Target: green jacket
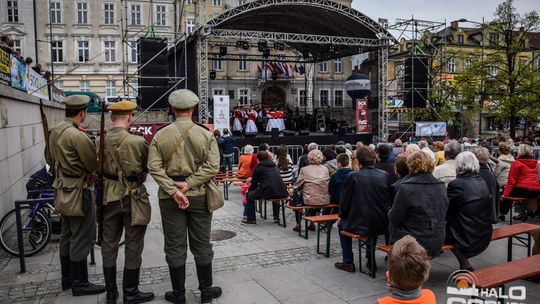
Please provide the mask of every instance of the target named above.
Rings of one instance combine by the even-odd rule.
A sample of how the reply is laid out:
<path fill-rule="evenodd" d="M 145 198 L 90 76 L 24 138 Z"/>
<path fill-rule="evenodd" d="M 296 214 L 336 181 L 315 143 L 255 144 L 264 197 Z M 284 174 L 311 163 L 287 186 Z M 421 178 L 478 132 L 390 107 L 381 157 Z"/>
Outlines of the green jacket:
<path fill-rule="evenodd" d="M 150 145 L 148 160 L 148 170 L 159 186 L 158 198 L 162 199 L 169 198 L 178 190 L 171 177 L 181 176 L 186 177 L 186 182 L 192 188 L 185 194 L 188 196 L 202 196 L 206 194 L 206 183 L 215 176 L 219 169 L 219 153 L 217 144 L 213 135 L 207 130 L 195 124 L 189 118 L 179 118 L 173 123 L 159 130 L 154 137 Z M 189 139 L 187 142 L 181 140 L 182 136 L 177 127 L 182 127 L 186 132 Z"/>
<path fill-rule="evenodd" d="M 122 169 L 123 174 L 130 179 L 135 177 L 143 172 L 147 172 L 148 145 L 144 138 L 140 136 L 130 134 L 125 128 L 119 127 L 113 127 L 107 133 L 105 137 L 105 145 L 104 154 L 105 158 L 104 167 L 104 172 L 109 175 L 118 176 L 118 169 L 112 156 L 111 152 L 115 153 Z M 120 182 L 113 179 L 109 179 L 104 177 L 104 204 L 119 201 L 129 194 L 129 189 L 136 189 L 139 185 L 134 181 L 130 181 L 128 185 L 130 187 L 123 186 Z M 96 149 L 99 153 L 100 137 L 96 138 Z"/>

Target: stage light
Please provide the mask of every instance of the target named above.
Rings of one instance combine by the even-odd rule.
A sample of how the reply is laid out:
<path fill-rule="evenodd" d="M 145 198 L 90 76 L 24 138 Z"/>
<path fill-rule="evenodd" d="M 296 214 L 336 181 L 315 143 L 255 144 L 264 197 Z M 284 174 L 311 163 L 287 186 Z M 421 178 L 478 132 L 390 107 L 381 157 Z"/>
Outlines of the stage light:
<path fill-rule="evenodd" d="M 227 47 L 225 46 L 220 46 L 219 49 L 220 56 L 224 56 L 227 55 Z"/>
<path fill-rule="evenodd" d="M 258 44 L 258 51 L 260 52 L 264 52 L 268 47 L 267 42 L 265 41 L 259 41 Z"/>
<path fill-rule="evenodd" d="M 250 48 L 250 44 L 246 41 L 244 41 L 242 45 L 242 49 L 247 50 Z"/>
<path fill-rule="evenodd" d="M 270 48 L 269 50 L 268 48 L 264 50 L 262 55 L 263 55 L 264 58 L 266 58 L 270 57 Z"/>
<path fill-rule="evenodd" d="M 209 76 L 211 80 L 215 80 L 216 78 L 216 72 L 215 70 L 211 70 L 209 74 Z"/>
<path fill-rule="evenodd" d="M 277 42 L 275 44 L 274 42 L 274 47 L 276 50 L 283 51 L 285 49 L 285 45 L 283 43 Z"/>
<path fill-rule="evenodd" d="M 236 48 L 241 48 L 242 47 L 244 42 L 242 40 L 238 40 L 236 43 Z"/>

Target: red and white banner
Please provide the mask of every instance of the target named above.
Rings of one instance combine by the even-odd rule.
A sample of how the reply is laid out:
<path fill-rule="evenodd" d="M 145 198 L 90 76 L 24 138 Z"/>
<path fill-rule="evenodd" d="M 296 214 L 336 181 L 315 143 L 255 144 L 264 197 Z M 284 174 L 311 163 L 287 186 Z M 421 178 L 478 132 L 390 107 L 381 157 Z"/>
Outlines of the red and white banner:
<path fill-rule="evenodd" d="M 368 115 L 368 100 L 366 99 L 356 99 L 356 133 L 359 134 L 369 134 Z"/>
<path fill-rule="evenodd" d="M 134 132 L 141 133 L 145 140 L 149 143 L 152 141 L 153 137 L 161 127 L 162 127 L 167 124 L 134 124 L 130 126 L 130 131 Z"/>

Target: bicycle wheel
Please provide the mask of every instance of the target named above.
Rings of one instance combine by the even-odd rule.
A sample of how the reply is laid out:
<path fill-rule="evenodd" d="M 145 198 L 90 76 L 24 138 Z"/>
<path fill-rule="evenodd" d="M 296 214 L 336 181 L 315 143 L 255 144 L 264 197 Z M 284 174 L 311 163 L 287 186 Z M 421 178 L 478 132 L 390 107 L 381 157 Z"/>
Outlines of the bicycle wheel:
<path fill-rule="evenodd" d="M 26 205 L 25 207 L 21 207 L 21 222 L 23 226 L 22 233 L 24 250 L 25 256 L 31 256 L 36 254 L 45 248 L 49 241 L 51 236 L 52 230 L 51 224 L 48 218 L 42 211 L 38 211 L 32 219 L 32 209 Z M 16 222 L 16 215 L 15 210 L 11 210 L 4 216 L 0 222 L 0 246 L 8 253 L 15 256 L 19 256 Z"/>

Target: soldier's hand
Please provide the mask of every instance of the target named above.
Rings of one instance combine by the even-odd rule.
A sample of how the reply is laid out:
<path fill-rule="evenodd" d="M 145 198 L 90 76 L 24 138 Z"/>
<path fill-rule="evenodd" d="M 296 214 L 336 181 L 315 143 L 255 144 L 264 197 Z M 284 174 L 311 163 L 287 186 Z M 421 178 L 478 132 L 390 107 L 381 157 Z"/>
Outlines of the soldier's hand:
<path fill-rule="evenodd" d="M 180 209 L 187 209 L 189 206 L 189 201 L 182 191 L 178 190 L 173 196 L 173 198 L 177 204 Z"/>
<path fill-rule="evenodd" d="M 182 193 L 186 193 L 189 189 L 190 191 L 190 186 L 185 182 L 175 182 L 175 184 L 179 189 Z"/>

